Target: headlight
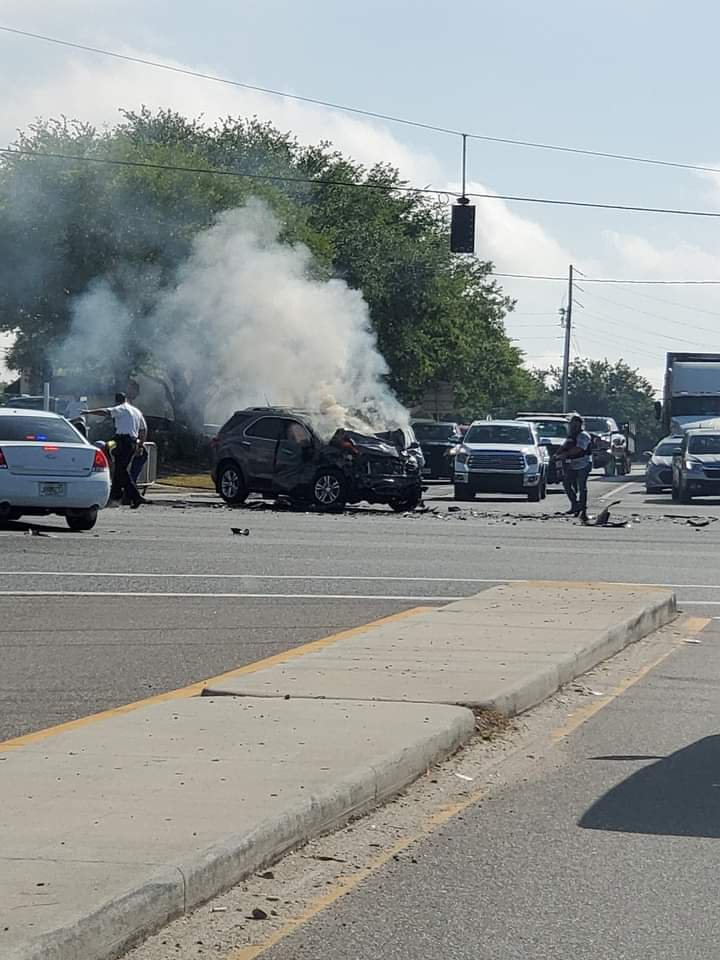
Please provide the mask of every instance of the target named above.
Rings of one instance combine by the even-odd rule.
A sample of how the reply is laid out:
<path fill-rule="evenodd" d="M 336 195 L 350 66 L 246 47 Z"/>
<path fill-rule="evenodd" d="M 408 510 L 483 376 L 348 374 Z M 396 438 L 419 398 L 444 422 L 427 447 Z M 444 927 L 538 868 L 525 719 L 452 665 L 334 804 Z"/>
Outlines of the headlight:
<path fill-rule="evenodd" d="M 528 466 L 533 466 L 538 464 L 538 457 L 533 454 L 527 454 L 525 457 Z"/>
<path fill-rule="evenodd" d="M 457 463 L 466 464 L 468 460 L 469 456 L 468 451 L 459 451 L 455 456 L 455 460 Z"/>
<path fill-rule="evenodd" d="M 687 460 L 686 459 L 685 466 L 688 472 L 700 472 L 703 468 L 703 464 L 697 461 Z"/>

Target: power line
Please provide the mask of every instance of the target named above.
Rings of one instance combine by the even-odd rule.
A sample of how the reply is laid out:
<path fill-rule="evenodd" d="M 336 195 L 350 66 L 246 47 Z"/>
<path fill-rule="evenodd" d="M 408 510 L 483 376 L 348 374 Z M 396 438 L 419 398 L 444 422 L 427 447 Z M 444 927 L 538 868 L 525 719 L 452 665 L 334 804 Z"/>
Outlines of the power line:
<path fill-rule="evenodd" d="M 427 130 L 447 135 L 469 138 L 475 140 L 592 157 L 696 171 L 720 173 L 720 168 L 710 166 L 623 153 L 588 149 L 521 139 L 466 132 L 430 123 L 336 103 L 332 101 L 290 93 L 247 82 L 235 80 L 158 61 L 131 55 L 6 26 L 0 24 L 0 31 L 18 36 L 155 68 L 195 78 L 250 90 L 268 95 L 310 104 L 330 109 Z"/>
<path fill-rule="evenodd" d="M 617 284 L 658 285 L 720 285 L 720 280 L 653 280 L 606 278 L 584 278 L 582 283 Z M 494 273 L 493 276 L 505 278 L 549 281 L 560 282 L 567 284 L 567 276 L 562 276 L 514 273 Z"/>
<path fill-rule="evenodd" d="M 49 159 L 164 170 L 174 172 L 226 176 L 275 182 L 301 183 L 322 186 L 338 186 L 362 189 L 379 189 L 438 196 L 444 194 L 449 197 L 450 191 L 396 184 L 357 182 L 324 178 L 295 177 L 284 175 L 259 174 L 221 168 L 183 166 L 145 161 L 135 161 L 38 151 L 7 147 L 0 150 L 5 156 L 32 156 Z M 469 198 L 585 208 L 674 215 L 720 219 L 720 211 L 706 211 L 618 204 L 472 192 L 465 194 Z M 558 277 L 534 277 L 515 274 L 502 274 L 505 276 L 532 279 L 558 280 Z M 617 282 L 597 280 L 593 282 Z"/>
<path fill-rule="evenodd" d="M 654 320 L 660 320 L 672 323 L 674 319 L 653 313 L 632 305 L 623 303 L 603 296 L 594 292 L 591 294 L 598 299 L 614 306 L 640 314 Z M 685 324 L 684 326 L 703 332 L 717 335 L 718 329 L 708 328 L 694 324 Z M 657 337 L 665 335 L 654 333 Z"/>
<path fill-rule="evenodd" d="M 669 300 L 665 298 L 656 297 L 640 291 L 629 289 L 627 292 L 646 299 L 683 309 L 691 312 L 704 314 L 716 317 L 720 317 L 720 312 L 710 310 L 692 305 L 684 304 L 674 300 Z"/>

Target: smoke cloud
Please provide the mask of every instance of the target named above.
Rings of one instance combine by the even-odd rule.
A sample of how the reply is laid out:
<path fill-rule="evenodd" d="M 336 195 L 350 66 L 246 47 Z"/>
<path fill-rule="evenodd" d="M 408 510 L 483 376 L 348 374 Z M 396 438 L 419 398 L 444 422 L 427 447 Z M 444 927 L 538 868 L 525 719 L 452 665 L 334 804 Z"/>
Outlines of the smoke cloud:
<path fill-rule="evenodd" d="M 289 245 L 279 241 L 282 225 L 264 203 L 253 200 L 244 207 L 223 213 L 213 226 L 197 235 L 189 255 L 176 272 L 174 284 L 156 292 L 143 324 L 148 347 L 174 380 L 181 379 L 193 393 L 197 416 L 220 423 L 234 410 L 247 405 L 274 405 L 300 408 L 315 413 L 320 431 L 327 435 L 340 425 L 364 431 L 384 429 L 407 424 L 408 414 L 386 385 L 387 365 L 378 350 L 367 305 L 361 294 L 339 279 L 318 280 L 311 252 L 303 244 Z M 120 349 L 119 341 L 128 331 L 130 310 L 102 283 L 77 300 L 69 339 L 76 361 L 84 343 Z"/>

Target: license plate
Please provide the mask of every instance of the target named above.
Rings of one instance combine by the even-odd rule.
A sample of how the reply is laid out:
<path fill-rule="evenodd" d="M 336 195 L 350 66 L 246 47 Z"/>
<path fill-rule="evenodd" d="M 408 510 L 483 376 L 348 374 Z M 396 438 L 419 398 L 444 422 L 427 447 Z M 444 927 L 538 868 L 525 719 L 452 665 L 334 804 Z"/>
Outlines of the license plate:
<path fill-rule="evenodd" d="M 66 483 L 40 483 L 40 496 L 57 497 L 64 496 L 66 492 Z"/>

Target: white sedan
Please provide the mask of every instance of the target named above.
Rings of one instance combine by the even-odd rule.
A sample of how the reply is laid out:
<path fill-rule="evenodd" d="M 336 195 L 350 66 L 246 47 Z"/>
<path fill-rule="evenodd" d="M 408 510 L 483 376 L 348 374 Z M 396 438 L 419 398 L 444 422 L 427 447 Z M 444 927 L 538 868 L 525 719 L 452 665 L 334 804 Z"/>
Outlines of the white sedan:
<path fill-rule="evenodd" d="M 110 491 L 110 474 L 105 453 L 89 443 L 64 417 L 45 411 L 0 407 L 0 521 L 16 519 L 23 515 L 39 515 L 56 514 L 64 516 L 71 530 L 89 530 L 95 525 L 99 509 L 106 506 Z"/>

